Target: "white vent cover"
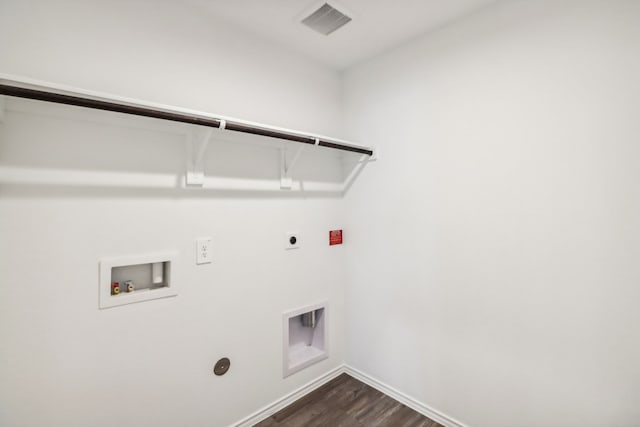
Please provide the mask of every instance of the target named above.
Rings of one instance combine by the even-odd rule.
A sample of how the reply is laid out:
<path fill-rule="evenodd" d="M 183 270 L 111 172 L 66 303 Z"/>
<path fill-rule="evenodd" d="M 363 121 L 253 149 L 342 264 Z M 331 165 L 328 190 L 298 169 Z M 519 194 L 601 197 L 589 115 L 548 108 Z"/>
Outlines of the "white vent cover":
<path fill-rule="evenodd" d="M 305 25 L 317 32 L 324 35 L 328 35 L 350 22 L 353 19 L 333 7 L 329 3 L 324 3 L 322 6 L 310 15 L 302 20 L 301 22 Z"/>

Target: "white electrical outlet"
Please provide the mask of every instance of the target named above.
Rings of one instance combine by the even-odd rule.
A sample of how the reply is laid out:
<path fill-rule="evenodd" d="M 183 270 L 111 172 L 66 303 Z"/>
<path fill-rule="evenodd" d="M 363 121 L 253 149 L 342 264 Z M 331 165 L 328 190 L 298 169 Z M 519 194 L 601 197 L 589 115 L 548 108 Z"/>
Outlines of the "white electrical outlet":
<path fill-rule="evenodd" d="M 212 262 L 211 251 L 211 237 L 205 238 L 198 238 L 196 241 L 197 246 L 196 249 L 196 264 L 204 264 Z"/>
<path fill-rule="evenodd" d="M 300 247 L 300 234 L 297 232 L 288 232 L 286 233 L 285 234 L 285 249 L 296 249 Z"/>

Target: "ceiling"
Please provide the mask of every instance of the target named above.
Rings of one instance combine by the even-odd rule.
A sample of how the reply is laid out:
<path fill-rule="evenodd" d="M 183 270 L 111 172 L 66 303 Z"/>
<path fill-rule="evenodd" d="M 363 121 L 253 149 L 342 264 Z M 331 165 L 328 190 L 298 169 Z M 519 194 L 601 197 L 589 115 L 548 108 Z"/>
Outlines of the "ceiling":
<path fill-rule="evenodd" d="M 336 69 L 344 69 L 404 43 L 409 40 L 491 3 L 497 0 L 312 0 L 189 0 L 217 19 L 221 19 L 235 26 L 304 54 Z M 354 19 L 345 26 L 328 36 L 317 34 L 299 22 L 326 2 Z"/>

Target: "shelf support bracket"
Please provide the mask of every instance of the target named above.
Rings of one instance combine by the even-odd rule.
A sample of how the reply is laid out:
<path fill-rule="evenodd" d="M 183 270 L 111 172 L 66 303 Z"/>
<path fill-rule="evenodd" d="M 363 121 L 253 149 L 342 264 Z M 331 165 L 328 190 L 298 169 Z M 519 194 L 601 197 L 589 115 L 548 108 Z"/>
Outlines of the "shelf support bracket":
<path fill-rule="evenodd" d="M 208 147 L 213 132 L 213 128 L 205 128 L 199 131 L 194 131 L 188 134 L 187 149 L 187 162 L 186 185 L 191 186 L 203 186 L 205 177 L 204 170 L 204 156 Z"/>
<path fill-rule="evenodd" d="M 304 150 L 305 146 L 301 146 L 296 152 L 292 160 L 288 164 L 287 159 L 287 149 L 282 147 L 281 151 L 281 189 L 291 189 L 293 185 L 293 181 L 291 176 L 291 172 L 294 167 L 298 161 L 301 155 Z"/>
<path fill-rule="evenodd" d="M 362 155 L 352 166 L 344 182 L 344 187 L 342 192 L 343 196 L 346 195 L 358 177 L 362 172 L 368 163 L 374 162 L 379 159 L 379 151 L 376 147 L 373 151 L 373 155 L 370 156 L 366 155 Z"/>

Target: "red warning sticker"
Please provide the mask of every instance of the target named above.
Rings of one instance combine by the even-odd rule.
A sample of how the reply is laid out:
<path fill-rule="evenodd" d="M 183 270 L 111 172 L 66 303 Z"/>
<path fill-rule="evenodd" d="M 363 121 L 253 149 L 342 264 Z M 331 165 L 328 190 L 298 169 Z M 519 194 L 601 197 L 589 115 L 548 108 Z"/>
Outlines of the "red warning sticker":
<path fill-rule="evenodd" d="M 329 244 L 330 246 L 334 245 L 338 245 L 343 243 L 342 230 L 333 230 L 329 232 Z"/>

